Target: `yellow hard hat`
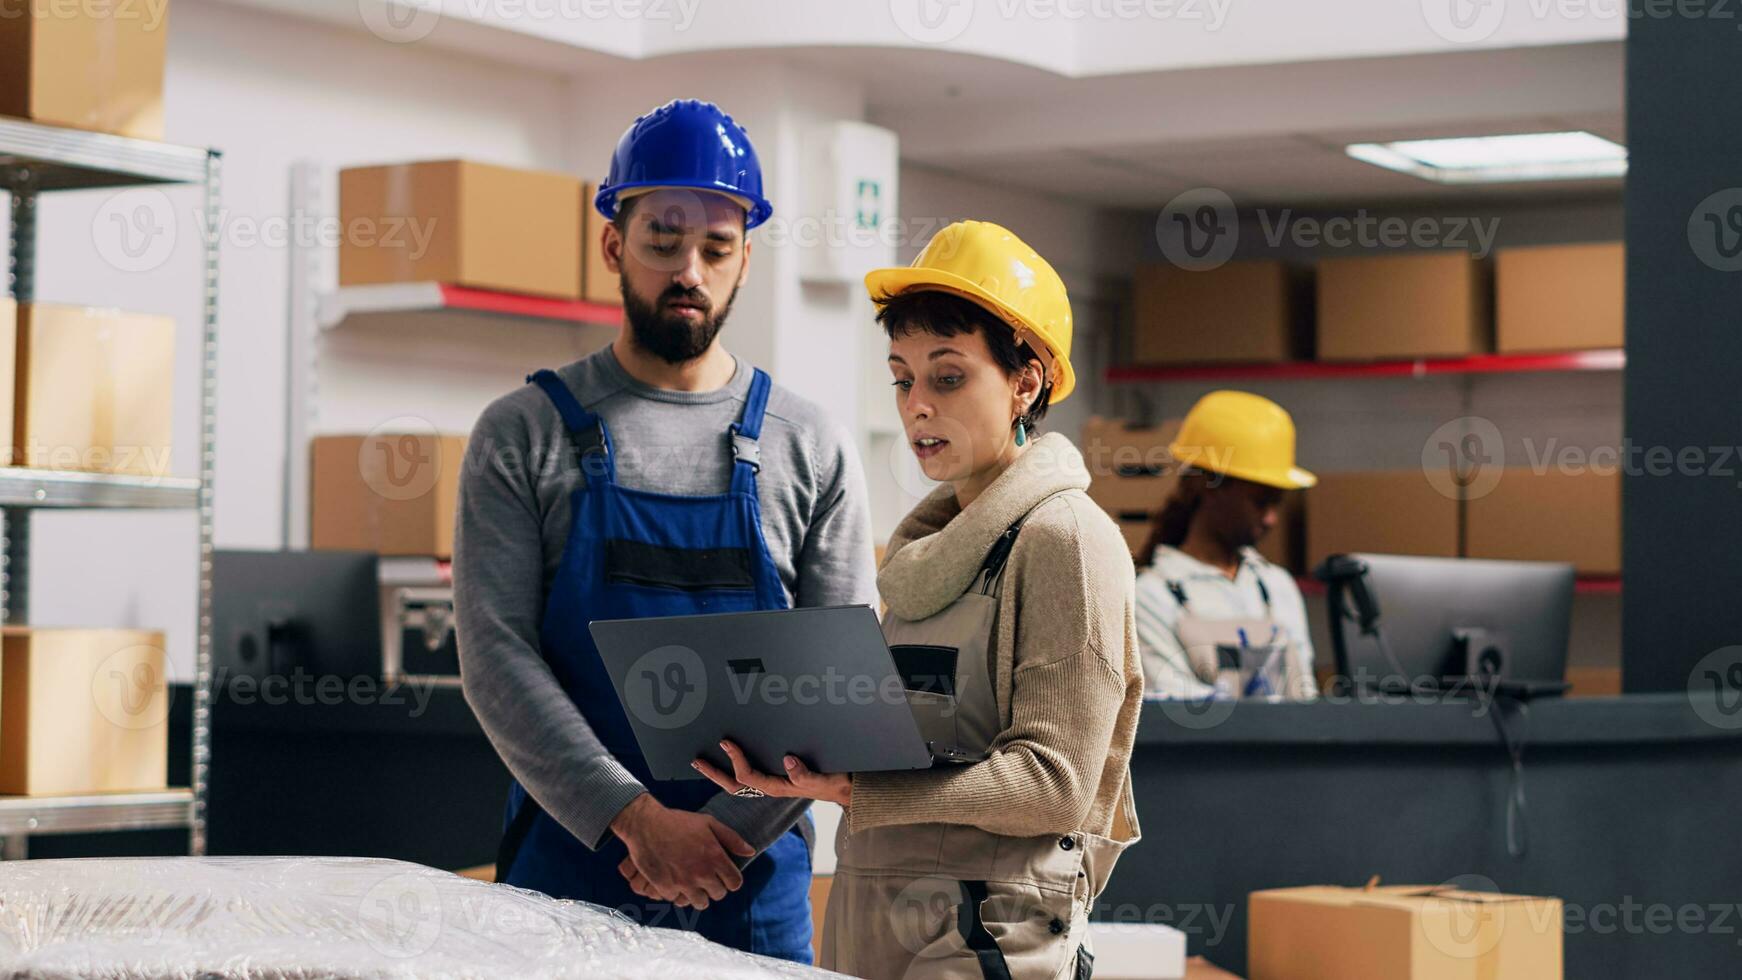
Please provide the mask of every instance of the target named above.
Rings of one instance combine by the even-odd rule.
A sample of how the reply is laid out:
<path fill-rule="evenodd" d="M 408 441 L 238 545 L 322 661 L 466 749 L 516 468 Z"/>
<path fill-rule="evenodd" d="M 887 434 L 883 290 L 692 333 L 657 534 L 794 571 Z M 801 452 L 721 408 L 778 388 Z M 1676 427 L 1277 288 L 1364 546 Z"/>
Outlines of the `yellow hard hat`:
<path fill-rule="evenodd" d="M 1011 326 L 1019 342 L 1027 343 L 1040 357 L 1054 386 L 1048 404 L 1060 402 L 1074 390 L 1075 378 L 1069 357 L 1074 324 L 1064 283 L 1049 263 L 1008 230 L 994 223 L 968 220 L 954 223 L 938 231 L 909 267 L 876 269 L 866 275 L 865 283 L 874 301 L 912 290 L 944 291 L 965 297 L 992 312 Z"/>
<path fill-rule="evenodd" d="M 1298 489 L 1314 486 L 1317 476 L 1295 465 L 1296 429 L 1288 412 L 1272 401 L 1248 392 L 1221 390 L 1204 395 L 1188 413 L 1168 452 L 1182 465 L 1282 489 Z"/>

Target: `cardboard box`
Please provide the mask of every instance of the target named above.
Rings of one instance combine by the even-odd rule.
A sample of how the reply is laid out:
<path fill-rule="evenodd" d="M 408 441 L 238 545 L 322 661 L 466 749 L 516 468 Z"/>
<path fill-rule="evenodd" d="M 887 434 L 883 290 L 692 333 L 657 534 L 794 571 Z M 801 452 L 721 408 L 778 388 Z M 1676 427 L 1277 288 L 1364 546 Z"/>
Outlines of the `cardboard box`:
<path fill-rule="evenodd" d="M 1459 556 L 1460 503 L 1434 489 L 1420 469 L 1388 471 L 1369 471 L 1320 474 L 1320 483 L 1304 491 L 1306 511 L 1306 569 L 1315 568 L 1329 554 L 1357 552 L 1448 557 Z"/>
<path fill-rule="evenodd" d="M 340 174 L 340 208 L 342 235 L 339 257 L 340 285 L 435 281 L 486 289 L 577 299 L 581 296 L 581 181 L 563 174 L 529 171 L 456 160 L 345 169 Z"/>
<path fill-rule="evenodd" d="M 170 473 L 173 421 L 175 323 L 168 317 L 78 306 L 34 303 L 18 307 L 15 343 L 15 371 L 0 369 L 0 386 L 13 382 L 10 460 L 14 466 L 164 477 Z"/>
<path fill-rule="evenodd" d="M 1155 426 L 1143 427 L 1132 425 L 1122 420 L 1091 416 L 1084 424 L 1079 447 L 1092 479 L 1111 476 L 1154 476 L 1169 470 L 1172 461 L 1167 449 L 1179 430 L 1180 420 L 1166 420 Z"/>
<path fill-rule="evenodd" d="M 383 555 L 451 557 L 458 486 L 464 463 L 466 436 L 377 432 L 369 435 L 318 436 L 311 441 L 311 547 L 315 549 L 375 551 Z"/>
<path fill-rule="evenodd" d="M 0 793 L 38 795 L 152 790 L 166 787 L 169 708 L 163 634 L 153 630 L 5 628 L 0 631 Z"/>
<path fill-rule="evenodd" d="M 10 0 L 0 14 L 0 115 L 19 117 L 42 123 L 152 140 L 163 140 L 163 84 L 166 48 L 168 2 L 93 4 L 68 3 L 51 0 Z"/>
<path fill-rule="evenodd" d="M 1133 361 L 1142 364 L 1225 362 L 1257 363 L 1287 361 L 1303 353 L 1304 313 L 1310 306 L 1310 280 L 1306 272 L 1277 261 L 1238 261 L 1203 271 L 1185 270 L 1169 263 L 1140 267 L 1134 277 Z"/>
<path fill-rule="evenodd" d="M 599 187 L 596 183 L 588 183 L 584 185 L 581 203 L 582 241 L 581 245 L 582 267 L 581 280 L 582 298 L 590 302 L 612 305 L 621 305 L 620 277 L 606 266 L 601 241 L 604 227 L 610 223 L 592 204 Z"/>
<path fill-rule="evenodd" d="M 1487 265 L 1462 251 L 1394 256 L 1326 259 L 1320 262 L 1317 271 L 1317 355 L 1320 360 L 1373 360 L 1463 356 L 1487 352 L 1491 343 L 1491 303 Z"/>
<path fill-rule="evenodd" d="M 1248 972 L 1251 980 L 1350 980 L 1354 978 L 1383 978 L 1387 980 L 1559 980 L 1563 974 L 1563 911 L 1560 899 L 1461 891 L 1435 886 L 1393 886 L 1368 889 L 1314 886 L 1253 892 L 1249 899 Z"/>
<path fill-rule="evenodd" d="M 1621 241 L 1507 249 L 1499 252 L 1496 261 L 1496 350 L 1502 353 L 1617 348 L 1624 346 L 1624 247 Z"/>
<path fill-rule="evenodd" d="M 1621 478 L 1619 472 L 1559 472 L 1552 469 L 1539 473 L 1528 467 L 1509 467 L 1491 491 L 1466 503 L 1466 554 L 1472 558 L 1561 561 L 1572 563 L 1583 574 L 1616 574 L 1621 572 Z"/>

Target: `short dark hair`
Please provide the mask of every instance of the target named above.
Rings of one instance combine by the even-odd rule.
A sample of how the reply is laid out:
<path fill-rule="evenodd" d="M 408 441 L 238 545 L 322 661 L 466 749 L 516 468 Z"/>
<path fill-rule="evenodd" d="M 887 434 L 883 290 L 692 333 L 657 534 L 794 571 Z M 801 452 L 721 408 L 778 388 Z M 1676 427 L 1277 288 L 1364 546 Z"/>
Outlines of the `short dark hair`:
<path fill-rule="evenodd" d="M 891 339 L 917 331 L 944 338 L 977 333 L 983 335 L 994 360 L 1009 378 L 1019 374 L 1032 359 L 1047 364 L 1025 343 L 1019 343 L 1011 326 L 986 308 L 962 296 L 937 290 L 909 290 L 898 294 L 876 298 L 877 320 Z M 1032 429 L 1046 415 L 1054 381 L 1046 377 L 1040 392 L 1028 409 L 1028 425 Z"/>

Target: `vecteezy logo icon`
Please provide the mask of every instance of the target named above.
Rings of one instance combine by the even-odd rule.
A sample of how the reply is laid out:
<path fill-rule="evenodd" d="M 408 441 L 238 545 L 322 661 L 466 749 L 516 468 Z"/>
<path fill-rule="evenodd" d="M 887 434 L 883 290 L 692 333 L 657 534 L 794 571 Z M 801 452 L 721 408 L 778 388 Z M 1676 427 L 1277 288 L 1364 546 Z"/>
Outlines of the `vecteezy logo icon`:
<path fill-rule="evenodd" d="M 358 13 L 368 30 L 381 39 L 393 43 L 412 43 L 423 39 L 433 32 L 441 18 L 441 0 L 357 0 Z"/>
<path fill-rule="evenodd" d="M 1478 43 L 1491 37 L 1498 29 L 1504 19 L 1505 11 L 1505 0 L 1421 0 L 1421 8 L 1425 19 L 1431 30 L 1446 41 L 1462 44 Z"/>
<path fill-rule="evenodd" d="M 973 0 L 890 0 L 890 11 L 897 26 L 905 35 L 918 42 L 928 44 L 942 44 L 959 37 L 968 27 L 973 17 Z"/>
<path fill-rule="evenodd" d="M 887 907 L 891 928 L 895 938 L 907 952 L 922 959 L 933 959 L 953 955 L 965 947 L 966 941 L 957 925 L 959 904 L 965 900 L 961 883 L 952 879 L 931 877 L 916 879 L 901 889 Z"/>
<path fill-rule="evenodd" d="M 177 237 L 177 226 L 173 203 L 164 191 L 151 188 L 135 188 L 113 194 L 97 209 L 92 222 L 92 239 L 98 253 L 110 266 L 120 271 L 132 273 L 151 271 L 161 267 L 173 253 Z"/>
<path fill-rule="evenodd" d="M 692 649 L 679 645 L 668 645 L 648 651 L 631 664 L 625 677 L 624 690 L 628 709 L 641 722 L 662 730 L 682 728 L 695 720 L 706 703 L 708 686 L 705 667 L 699 655 Z"/>
<path fill-rule="evenodd" d="M 1226 721 L 1234 712 L 1237 702 L 1231 698 L 1204 698 L 1200 699 L 1168 699 L 1160 702 L 1162 713 L 1176 725 L 1189 730 L 1206 730 L 1214 728 Z"/>
<path fill-rule="evenodd" d="M 458 467 L 460 460 L 443 459 L 442 440 L 432 424 L 418 417 L 400 416 L 378 425 L 363 438 L 358 448 L 358 470 L 366 486 L 382 498 L 395 501 L 412 500 L 431 493 L 446 467 Z"/>
<path fill-rule="evenodd" d="M 1474 500 L 1485 496 L 1495 488 L 1503 475 L 1505 455 L 1504 442 L 1500 430 L 1491 420 L 1474 415 L 1451 420 L 1436 428 L 1424 443 L 1421 454 L 1421 468 L 1430 485 L 1443 496 L 1455 500 Z"/>
<path fill-rule="evenodd" d="M 1742 646 L 1733 645 L 1718 649 L 1702 658 L 1695 666 L 1689 677 L 1689 695 L 1690 703 L 1696 714 L 1709 725 L 1724 730 L 1742 729 Z"/>
<path fill-rule="evenodd" d="M 1214 188 L 1197 188 L 1185 192 L 1170 200 L 1157 217 L 1155 232 L 1157 243 L 1167 260 L 1182 269 L 1204 271 L 1221 266 L 1232 257 L 1239 238 L 1238 215 L 1234 202 L 1225 192 Z"/>
<path fill-rule="evenodd" d="M 1705 264 L 1716 271 L 1731 272 L 1742 270 L 1742 188 L 1727 188 L 1708 196 L 1695 207 L 1689 219 L 1687 231 L 1689 243 L 1696 256 Z"/>
<path fill-rule="evenodd" d="M 1502 908 L 1490 901 L 1485 901 L 1479 896 L 1498 894 L 1500 890 L 1497 884 L 1483 875 L 1459 875 L 1441 884 L 1423 903 L 1422 914 L 1417 917 L 1426 939 L 1441 954 L 1453 959 L 1476 959 L 1489 955 L 1499 943 L 1506 923 Z"/>
<path fill-rule="evenodd" d="M 135 645 L 116 650 L 101 661 L 91 679 L 92 698 L 101 715 L 113 725 L 126 730 L 143 730 L 155 727 L 167 721 L 170 707 L 163 650 L 147 645 Z"/>
<path fill-rule="evenodd" d="M 443 922 L 443 911 L 440 896 L 431 882 L 420 872 L 404 872 L 383 879 L 368 890 L 359 903 L 358 920 L 370 945 L 385 956 L 400 958 L 416 956 L 428 951 L 440 938 Z"/>

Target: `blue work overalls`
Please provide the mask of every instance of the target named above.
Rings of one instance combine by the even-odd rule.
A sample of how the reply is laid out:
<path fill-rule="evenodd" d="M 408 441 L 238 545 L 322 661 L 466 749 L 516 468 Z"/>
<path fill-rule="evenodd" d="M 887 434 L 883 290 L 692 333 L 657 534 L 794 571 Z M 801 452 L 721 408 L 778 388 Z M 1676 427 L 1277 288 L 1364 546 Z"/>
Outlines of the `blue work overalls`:
<path fill-rule="evenodd" d="M 587 627 L 592 620 L 780 609 L 789 605 L 762 531 L 757 483 L 757 444 L 771 381 L 761 369 L 755 372 L 741 420 L 726 433 L 735 462 L 728 492 L 709 496 L 679 496 L 633 489 L 617 485 L 611 439 L 602 418 L 585 411 L 557 375 L 546 369 L 530 376 L 556 405 L 575 448 L 584 483 L 570 497 L 572 527 L 548 596 L 541 631 L 541 655 L 609 752 L 666 807 L 695 811 L 720 790 L 708 780 L 664 781 L 653 779 Z M 700 912 L 635 896 L 618 870 L 627 849 L 613 834 L 595 852 L 560 826 L 516 782 L 511 786 L 498 868 L 499 880 L 561 898 L 583 900 L 620 910 L 645 925 L 684 929 L 733 948 L 805 963 L 811 963 L 810 848 L 797 826 L 744 868 L 744 886 Z"/>

